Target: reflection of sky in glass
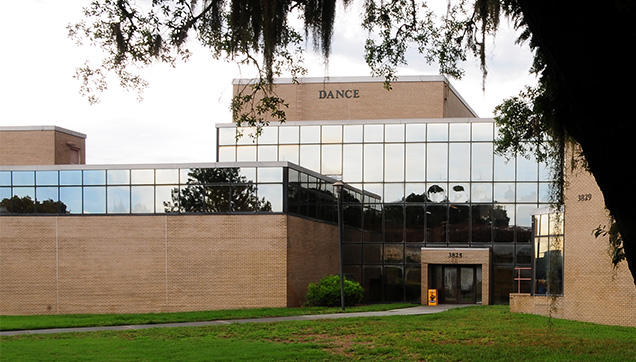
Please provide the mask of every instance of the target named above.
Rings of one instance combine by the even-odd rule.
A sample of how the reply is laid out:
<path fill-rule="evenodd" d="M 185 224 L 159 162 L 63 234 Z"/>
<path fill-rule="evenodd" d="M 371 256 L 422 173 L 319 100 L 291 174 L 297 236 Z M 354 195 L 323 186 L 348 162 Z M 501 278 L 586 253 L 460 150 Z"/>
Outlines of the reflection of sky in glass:
<path fill-rule="evenodd" d="M 66 205 L 68 213 L 77 214 L 82 214 L 82 187 L 60 187 L 60 201 Z"/>
<path fill-rule="evenodd" d="M 493 145 L 490 143 L 473 143 L 472 148 L 472 168 L 471 173 L 473 181 L 487 181 L 492 180 L 493 170 Z"/>
<path fill-rule="evenodd" d="M 362 142 L 363 138 L 363 126 L 361 125 L 345 125 L 344 128 L 344 142 L 351 143 L 358 143 Z"/>
<path fill-rule="evenodd" d="M 130 187 L 126 186 L 117 186 L 115 187 L 108 187 L 107 191 L 108 207 L 108 213 L 130 213 Z"/>
<path fill-rule="evenodd" d="M 11 172 L 9 171 L 0 171 L 0 186 L 10 186 L 11 184 Z"/>
<path fill-rule="evenodd" d="M 13 190 L 13 195 L 17 196 L 21 198 L 29 196 L 32 200 L 35 200 L 35 188 L 33 187 L 14 187 Z"/>
<path fill-rule="evenodd" d="M 427 140 L 432 142 L 443 141 L 448 141 L 448 124 L 446 123 L 436 124 L 438 123 L 432 123 L 428 125 L 427 136 Z"/>
<path fill-rule="evenodd" d="M 138 170 L 131 170 L 131 183 L 134 184 L 145 184 L 149 185 L 154 184 L 154 170 L 152 169 L 140 169 Z"/>
<path fill-rule="evenodd" d="M 406 124 L 406 142 L 422 142 L 426 141 L 426 124 Z"/>
<path fill-rule="evenodd" d="M 60 173 L 60 185 L 82 185 L 82 171 L 80 170 L 61 170 Z"/>
<path fill-rule="evenodd" d="M 93 214 L 102 214 L 106 212 L 106 188 L 102 186 L 98 186 L 94 187 L 84 187 L 84 213 Z"/>
<path fill-rule="evenodd" d="M 257 167 L 258 178 L 258 182 L 282 182 L 282 168 L 278 167 Z"/>
<path fill-rule="evenodd" d="M 106 180 L 105 175 L 105 170 L 84 170 L 84 185 L 104 185 Z"/>
<path fill-rule="evenodd" d="M 470 141 L 470 123 L 450 123 L 450 134 L 449 141 Z"/>
<path fill-rule="evenodd" d="M 54 186 L 58 184 L 58 171 L 36 171 L 36 184 L 40 186 L 44 185 L 49 186 L 53 185 Z"/>
<path fill-rule="evenodd" d="M 32 171 L 14 171 L 13 174 L 13 185 L 26 186 L 30 186 L 34 185 L 34 172 Z"/>
<path fill-rule="evenodd" d="M 404 144 L 385 144 L 385 158 L 384 156 L 385 164 L 385 171 L 384 180 L 387 181 L 404 181 Z"/>
<path fill-rule="evenodd" d="M 278 184 L 266 184 L 264 185 L 258 185 L 258 198 L 263 200 L 263 198 L 271 203 L 271 212 L 282 212 L 283 208 L 282 185 Z"/>
<path fill-rule="evenodd" d="M 41 202 L 47 200 L 59 201 L 58 200 L 58 188 L 56 187 L 38 187 L 36 190 L 36 200 L 40 201 Z"/>
<path fill-rule="evenodd" d="M 133 186 L 131 189 L 131 211 L 134 213 L 154 213 L 154 186 Z"/>
<path fill-rule="evenodd" d="M 367 142 L 383 142 L 383 125 L 364 125 L 364 141 Z"/>

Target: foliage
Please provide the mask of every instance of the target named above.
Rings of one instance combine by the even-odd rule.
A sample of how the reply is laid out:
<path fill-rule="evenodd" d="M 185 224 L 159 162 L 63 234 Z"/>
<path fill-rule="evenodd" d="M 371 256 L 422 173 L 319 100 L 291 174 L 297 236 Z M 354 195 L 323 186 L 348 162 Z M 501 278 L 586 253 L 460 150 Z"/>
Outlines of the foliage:
<path fill-rule="evenodd" d="M 311 283 L 309 284 L 306 298 L 309 305 L 316 306 L 325 306 L 329 307 L 338 306 L 341 304 L 341 294 L 340 277 L 337 275 L 332 275 L 322 278 L 317 284 Z M 360 303 L 363 297 L 363 289 L 357 281 L 348 280 L 345 276 L 344 283 L 345 305 L 350 306 Z"/>
<path fill-rule="evenodd" d="M 5 198 L 0 201 L 0 212 L 5 211 L 9 213 L 24 214 L 32 214 L 37 212 L 39 214 L 55 214 L 59 213 L 63 214 L 67 213 L 67 206 L 63 202 L 55 201 L 51 199 L 41 200 L 34 200 L 29 196 L 20 197 L 15 195 L 11 198 Z"/>
<path fill-rule="evenodd" d="M 175 187 L 171 192 L 172 202 L 164 202 L 164 207 L 166 212 L 204 213 L 231 212 L 271 211 L 271 203 L 264 198 L 258 199 L 256 186 L 244 176 L 240 174 L 240 168 L 191 168 L 188 173 L 188 180 L 184 188 Z"/>
<path fill-rule="evenodd" d="M 613 266 L 614 265 L 615 269 L 619 263 L 626 258 L 624 249 L 623 244 L 623 240 L 616 223 L 612 217 L 609 226 L 605 225 L 600 225 L 595 229 L 593 233 L 595 238 L 604 237 L 608 237 L 609 247 L 609 252 Z"/>

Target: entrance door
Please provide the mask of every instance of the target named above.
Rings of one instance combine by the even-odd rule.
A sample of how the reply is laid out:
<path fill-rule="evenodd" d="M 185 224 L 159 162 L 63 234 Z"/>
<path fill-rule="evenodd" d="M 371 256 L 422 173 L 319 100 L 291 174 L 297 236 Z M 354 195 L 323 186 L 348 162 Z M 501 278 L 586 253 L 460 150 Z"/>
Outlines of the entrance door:
<path fill-rule="evenodd" d="M 479 271 L 477 266 L 443 265 L 443 288 L 444 294 L 441 302 L 446 303 L 476 303 L 481 290 Z"/>

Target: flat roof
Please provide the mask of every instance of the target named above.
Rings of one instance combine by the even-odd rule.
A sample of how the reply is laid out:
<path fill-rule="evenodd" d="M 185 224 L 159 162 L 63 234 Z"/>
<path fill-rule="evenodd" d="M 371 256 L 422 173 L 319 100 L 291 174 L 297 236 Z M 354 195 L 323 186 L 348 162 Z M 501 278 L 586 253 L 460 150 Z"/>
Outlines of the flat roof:
<path fill-rule="evenodd" d="M 81 138 L 87 139 L 86 133 L 85 134 L 60 127 L 51 125 L 42 125 L 38 126 L 0 126 L 0 132 L 9 131 L 54 131 L 64 133 Z"/>

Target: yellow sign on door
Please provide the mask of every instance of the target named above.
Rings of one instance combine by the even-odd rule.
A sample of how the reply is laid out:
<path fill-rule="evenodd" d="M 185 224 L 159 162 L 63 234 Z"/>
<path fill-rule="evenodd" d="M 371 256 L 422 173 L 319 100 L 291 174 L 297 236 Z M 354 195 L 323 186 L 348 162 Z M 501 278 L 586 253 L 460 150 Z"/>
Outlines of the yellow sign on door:
<path fill-rule="evenodd" d="M 429 289 L 428 292 L 428 305 L 430 305 L 434 306 L 438 304 L 437 297 L 437 290 L 435 289 Z"/>

